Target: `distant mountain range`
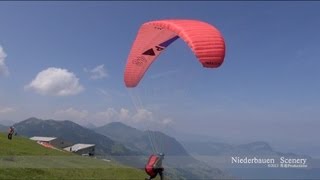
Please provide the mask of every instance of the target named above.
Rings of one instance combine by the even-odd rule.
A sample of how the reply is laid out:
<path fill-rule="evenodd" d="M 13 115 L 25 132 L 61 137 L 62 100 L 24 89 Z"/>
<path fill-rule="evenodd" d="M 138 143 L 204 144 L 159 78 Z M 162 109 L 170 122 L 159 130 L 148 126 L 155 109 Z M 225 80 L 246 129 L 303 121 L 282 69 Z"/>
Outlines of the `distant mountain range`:
<path fill-rule="evenodd" d="M 7 132 L 9 127 L 4 125 L 1 125 L 0 123 L 0 132 Z"/>
<path fill-rule="evenodd" d="M 6 120 L 2 120 L 1 119 L 0 124 L 8 127 L 11 126 L 17 122 L 7 119 Z"/>
<path fill-rule="evenodd" d="M 215 167 L 217 167 L 237 177 L 247 179 L 262 179 L 260 178 L 269 179 L 320 179 L 320 161 L 309 156 L 305 155 L 299 155 L 292 153 L 284 153 L 275 151 L 268 143 L 260 141 L 249 143 L 246 144 L 234 145 L 225 143 L 207 142 L 182 142 L 183 145 L 190 154 L 197 159 Z M 276 167 L 270 167 L 266 164 L 256 164 L 252 163 L 246 164 L 232 163 L 232 157 L 235 158 L 245 159 L 243 158 L 274 159 L 276 164 L 279 165 Z M 280 164 L 280 160 L 281 156 L 287 159 L 307 159 L 307 167 L 299 168 L 281 168 Z"/>
<path fill-rule="evenodd" d="M 247 144 L 233 145 L 225 143 L 207 142 L 198 142 L 192 141 L 194 142 L 183 141 L 185 142 L 182 142 L 184 146 L 189 152 L 193 154 L 204 155 L 212 156 L 229 155 L 233 155 L 231 154 L 238 155 L 278 155 L 279 153 L 274 151 L 270 145 L 268 143 L 260 141 L 249 143 Z"/>

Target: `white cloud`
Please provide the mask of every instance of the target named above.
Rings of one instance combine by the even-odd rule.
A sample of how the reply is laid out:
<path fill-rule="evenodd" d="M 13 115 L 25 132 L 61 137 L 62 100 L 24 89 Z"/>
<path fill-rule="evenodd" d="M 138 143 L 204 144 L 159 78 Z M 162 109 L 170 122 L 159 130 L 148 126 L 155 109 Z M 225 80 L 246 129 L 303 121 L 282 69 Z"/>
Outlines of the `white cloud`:
<path fill-rule="evenodd" d="M 84 68 L 85 72 L 89 72 L 91 74 L 90 77 L 92 79 L 97 80 L 95 79 L 100 79 L 108 77 L 108 74 L 105 68 L 104 69 L 104 65 L 98 65 L 98 66 L 90 70 L 85 69 Z"/>
<path fill-rule="evenodd" d="M 151 127 L 155 126 L 159 127 L 160 126 L 166 126 L 172 123 L 174 121 L 170 118 L 163 118 L 165 119 L 155 117 L 154 113 L 150 111 L 147 109 L 142 108 L 138 109 L 135 111 L 131 111 L 125 108 L 121 108 L 120 110 L 116 110 L 115 108 L 108 108 L 106 111 L 100 112 L 95 115 L 96 122 L 99 122 L 100 126 L 111 122 L 118 121 L 122 122 L 129 125 L 136 127 L 142 127 L 150 129 Z"/>
<path fill-rule="evenodd" d="M 138 109 L 136 113 L 132 112 L 125 108 L 121 108 L 118 112 L 116 109 L 112 108 L 109 108 L 105 111 L 97 113 L 97 117 L 100 119 L 103 119 L 109 122 L 113 121 L 117 121 L 132 122 L 136 123 L 144 121 L 149 121 L 153 119 L 152 114 L 153 113 L 145 109 Z"/>
<path fill-rule="evenodd" d="M 71 107 L 71 108 L 60 110 L 56 111 L 54 114 L 55 117 L 61 119 L 77 120 L 81 120 L 87 118 L 89 113 L 87 112 L 89 111 L 83 110 L 78 110 Z"/>
<path fill-rule="evenodd" d="M 119 117 L 121 120 L 125 120 L 130 118 L 130 113 L 128 109 L 122 108 L 121 108 L 119 113 Z"/>
<path fill-rule="evenodd" d="M 10 107 L 3 107 L 5 108 L 0 108 L 0 114 L 5 114 L 10 113 L 15 111 L 16 110 Z"/>
<path fill-rule="evenodd" d="M 76 75 L 69 71 L 65 69 L 51 67 L 38 73 L 38 74 L 30 84 L 25 87 L 27 89 L 31 89 L 40 94 L 44 95 L 65 96 L 78 94 L 84 90 L 83 86 L 79 83 L 79 79 L 76 76 Z"/>
<path fill-rule="evenodd" d="M 118 113 L 114 108 L 109 108 L 105 111 L 97 113 L 97 118 L 100 119 L 105 120 L 109 122 L 115 119 L 116 117 L 117 119 Z"/>
<path fill-rule="evenodd" d="M 8 68 L 5 63 L 5 59 L 7 56 L 2 47 L 0 45 L 0 75 L 4 75 L 5 76 L 9 75 L 9 71 Z"/>
<path fill-rule="evenodd" d="M 161 123 L 164 125 L 167 125 L 173 123 L 173 120 L 170 118 L 167 118 L 163 119 Z"/>
<path fill-rule="evenodd" d="M 141 108 L 143 109 L 138 109 L 136 113 L 132 116 L 132 120 L 137 123 L 141 122 L 152 121 L 153 121 L 153 113 L 150 111 L 146 109 Z"/>

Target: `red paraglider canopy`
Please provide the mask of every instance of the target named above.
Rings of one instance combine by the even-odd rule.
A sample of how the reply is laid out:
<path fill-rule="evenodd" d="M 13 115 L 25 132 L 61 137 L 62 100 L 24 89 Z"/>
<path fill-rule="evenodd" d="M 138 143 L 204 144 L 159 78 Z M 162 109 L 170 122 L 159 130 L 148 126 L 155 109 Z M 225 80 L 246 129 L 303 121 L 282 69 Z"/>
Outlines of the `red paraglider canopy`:
<path fill-rule="evenodd" d="M 126 87 L 136 87 L 150 66 L 160 54 L 166 48 L 177 39 L 180 38 L 186 42 L 204 68 L 218 68 L 223 63 L 225 55 L 225 44 L 224 39 L 219 31 L 213 26 L 205 22 L 196 20 L 174 19 L 176 20 L 164 20 L 145 22 L 140 28 L 128 57 L 124 75 L 124 79 Z"/>

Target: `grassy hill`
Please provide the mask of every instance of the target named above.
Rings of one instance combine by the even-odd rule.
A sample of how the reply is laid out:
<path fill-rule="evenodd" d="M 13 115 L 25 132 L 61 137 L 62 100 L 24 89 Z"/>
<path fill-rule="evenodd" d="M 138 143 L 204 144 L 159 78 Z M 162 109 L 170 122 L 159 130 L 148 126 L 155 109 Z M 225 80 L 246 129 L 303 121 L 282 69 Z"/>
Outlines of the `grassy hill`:
<path fill-rule="evenodd" d="M 8 140 L 5 133 L 0 133 L 0 179 L 140 179 L 144 179 L 146 176 L 142 170 L 127 167 L 113 161 L 109 162 L 88 157 L 84 157 L 67 152 L 52 149 L 48 149 L 24 137 L 14 136 L 12 140 Z"/>

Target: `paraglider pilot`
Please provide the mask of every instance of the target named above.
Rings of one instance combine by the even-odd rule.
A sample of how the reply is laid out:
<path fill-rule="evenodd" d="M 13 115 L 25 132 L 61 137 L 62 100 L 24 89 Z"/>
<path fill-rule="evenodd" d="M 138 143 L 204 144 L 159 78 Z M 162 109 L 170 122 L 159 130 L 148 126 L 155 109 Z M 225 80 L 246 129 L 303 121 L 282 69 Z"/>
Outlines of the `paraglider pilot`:
<path fill-rule="evenodd" d="M 11 140 L 12 138 L 13 133 L 14 135 L 14 131 L 15 131 L 13 126 L 10 126 L 10 127 L 8 131 L 8 139 Z"/>
<path fill-rule="evenodd" d="M 144 179 L 146 180 L 150 180 L 154 179 L 157 175 L 158 173 L 159 175 L 161 180 L 163 180 L 163 173 L 164 169 L 162 165 L 162 162 L 164 158 L 164 154 L 163 153 L 159 153 L 156 155 L 154 154 L 150 156 L 148 161 L 145 167 L 145 169 L 146 173 L 151 177 Z"/>

